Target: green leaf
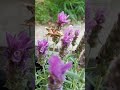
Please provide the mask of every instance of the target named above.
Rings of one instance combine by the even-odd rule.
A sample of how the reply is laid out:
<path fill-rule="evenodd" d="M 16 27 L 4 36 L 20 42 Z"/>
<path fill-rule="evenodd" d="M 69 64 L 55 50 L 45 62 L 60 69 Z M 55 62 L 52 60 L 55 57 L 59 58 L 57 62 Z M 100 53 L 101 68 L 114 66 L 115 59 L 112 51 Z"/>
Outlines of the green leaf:
<path fill-rule="evenodd" d="M 79 79 L 79 78 L 78 74 L 74 73 L 75 72 L 68 71 L 67 74 L 67 76 L 71 77 L 73 79 Z"/>

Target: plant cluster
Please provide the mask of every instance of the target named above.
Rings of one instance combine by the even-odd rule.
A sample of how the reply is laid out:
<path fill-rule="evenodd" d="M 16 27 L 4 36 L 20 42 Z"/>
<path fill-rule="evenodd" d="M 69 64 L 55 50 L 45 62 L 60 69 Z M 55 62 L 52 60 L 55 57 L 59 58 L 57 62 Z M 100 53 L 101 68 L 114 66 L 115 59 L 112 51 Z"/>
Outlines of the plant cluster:
<path fill-rule="evenodd" d="M 71 90 L 81 90 L 85 88 L 84 85 L 85 84 L 84 79 L 84 68 L 79 69 L 78 58 L 77 58 L 71 53 L 68 50 L 71 43 L 74 47 L 77 38 L 78 38 L 80 30 L 74 30 L 73 26 L 71 25 L 69 25 L 65 30 L 63 34 L 62 29 L 62 27 L 70 22 L 69 18 L 70 16 L 64 13 L 64 11 L 60 12 L 58 15 L 56 23 L 52 23 L 48 24 L 51 25 L 47 28 L 46 29 L 48 32 L 47 36 L 51 37 L 55 45 L 60 41 L 61 41 L 61 46 L 59 50 L 58 49 L 58 54 L 54 52 L 55 48 L 54 46 L 51 54 L 49 48 L 49 43 L 48 41 L 44 39 L 42 40 L 38 40 L 38 44 L 36 49 L 37 55 L 36 53 L 37 58 L 37 62 L 41 67 L 43 69 L 37 70 L 36 71 L 36 90 Z"/>
<path fill-rule="evenodd" d="M 31 49 L 33 48 L 33 44 L 32 44 L 33 42 L 26 32 L 24 31 L 21 32 L 17 34 L 13 35 L 9 34 L 11 33 L 6 33 L 6 37 L 7 45 L 8 46 L 6 51 L 5 52 L 5 56 L 6 54 L 8 61 L 7 59 L 6 66 L 6 82 L 5 86 L 10 90 L 21 90 L 30 89 L 34 89 L 34 77 L 33 79 L 34 73 L 33 75 L 34 68 L 31 67 L 35 66 L 34 65 L 32 66 L 29 64 L 27 63 L 31 63 L 33 64 L 31 59 L 30 61 L 31 56 L 30 58 Z M 32 68 L 31 70 L 32 71 L 28 71 L 31 69 L 29 68 Z"/>

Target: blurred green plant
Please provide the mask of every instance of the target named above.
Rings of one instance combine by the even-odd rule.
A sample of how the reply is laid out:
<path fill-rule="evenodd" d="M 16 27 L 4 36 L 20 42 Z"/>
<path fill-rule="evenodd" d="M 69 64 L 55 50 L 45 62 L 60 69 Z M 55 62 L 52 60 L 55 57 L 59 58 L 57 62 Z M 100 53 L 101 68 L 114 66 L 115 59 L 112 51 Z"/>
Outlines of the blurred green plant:
<path fill-rule="evenodd" d="M 49 21 L 55 22 L 55 21 L 57 17 L 56 17 L 59 12 L 63 11 L 68 14 L 69 14 L 72 21 L 76 21 L 83 20 L 85 15 L 85 0 L 44 0 L 44 2 L 40 2 L 36 1 L 35 4 L 35 17 L 36 21 L 42 24 L 44 24 L 48 22 Z"/>

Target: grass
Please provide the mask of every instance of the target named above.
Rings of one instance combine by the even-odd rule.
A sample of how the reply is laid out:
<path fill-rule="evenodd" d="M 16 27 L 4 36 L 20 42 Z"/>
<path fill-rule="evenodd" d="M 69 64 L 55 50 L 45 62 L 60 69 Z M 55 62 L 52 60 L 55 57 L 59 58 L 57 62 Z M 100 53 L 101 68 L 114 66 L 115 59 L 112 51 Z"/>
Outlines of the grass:
<path fill-rule="evenodd" d="M 58 0 L 60 1 L 56 0 L 44 0 L 44 2 L 40 2 L 36 1 L 35 4 L 35 16 L 36 22 L 43 24 L 45 24 L 50 21 L 53 22 L 55 22 L 57 18 L 58 17 L 56 17 L 59 12 L 63 11 L 69 15 L 70 15 L 70 19 L 75 22 L 81 20 L 85 19 L 84 18 L 85 12 L 85 0 Z"/>

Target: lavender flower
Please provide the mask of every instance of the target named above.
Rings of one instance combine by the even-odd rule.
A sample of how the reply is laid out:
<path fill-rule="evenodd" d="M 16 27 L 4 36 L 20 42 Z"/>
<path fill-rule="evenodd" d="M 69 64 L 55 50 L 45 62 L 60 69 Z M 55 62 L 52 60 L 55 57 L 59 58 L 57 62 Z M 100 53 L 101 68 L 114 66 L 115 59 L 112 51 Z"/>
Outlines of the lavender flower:
<path fill-rule="evenodd" d="M 57 20 L 58 26 L 61 26 L 68 23 L 70 21 L 68 19 L 69 15 L 66 15 L 64 12 L 63 10 L 62 12 L 58 14 L 58 22 Z"/>
<path fill-rule="evenodd" d="M 66 65 L 58 56 L 52 55 L 54 56 L 51 56 L 48 62 L 50 66 L 49 67 L 50 76 L 49 79 L 49 87 L 48 85 L 49 90 L 63 90 L 59 88 L 61 88 L 63 83 L 65 79 L 65 75 L 66 71 L 72 67 L 72 63 L 70 62 L 69 61 Z"/>
<path fill-rule="evenodd" d="M 21 33 L 14 35 L 9 34 L 11 33 L 6 33 L 6 37 L 8 48 L 8 53 L 7 51 L 8 56 L 8 60 L 9 59 L 6 66 L 7 73 L 6 71 L 7 79 L 7 86 L 10 90 L 14 90 L 18 89 L 19 86 L 19 90 L 24 90 L 26 87 L 26 85 L 22 86 L 24 85 L 21 83 L 26 82 L 26 76 L 25 76 L 29 69 L 28 60 L 30 60 L 29 56 L 30 52 L 30 48 L 31 49 L 34 47 L 32 43 L 32 41 L 26 32 L 22 31 L 24 32 L 19 32 Z"/>
<path fill-rule="evenodd" d="M 62 48 L 61 46 L 59 54 L 62 59 L 66 53 L 67 55 L 67 49 L 70 44 L 73 40 L 75 34 L 74 33 L 73 26 L 71 25 L 67 28 L 66 29 L 64 35 L 65 36 L 61 39 L 62 43 Z"/>
<path fill-rule="evenodd" d="M 13 62 L 18 63 L 23 60 L 27 58 L 28 52 L 28 50 L 32 48 L 33 46 L 32 45 L 32 41 L 29 36 L 28 36 L 26 32 L 22 31 L 24 32 L 21 32 L 17 35 L 12 36 L 10 33 L 6 33 L 6 37 L 7 43 L 9 50 L 8 55 L 9 53 L 9 57 L 12 61 Z"/>
<path fill-rule="evenodd" d="M 44 39 L 40 41 L 38 41 L 37 51 L 37 55 L 38 61 L 37 61 L 42 67 L 45 63 L 45 55 L 48 48 L 48 41 Z"/>
<path fill-rule="evenodd" d="M 74 37 L 74 30 L 72 25 L 70 25 L 65 31 L 64 36 L 62 40 L 62 46 L 69 46 L 72 41 Z"/>
<path fill-rule="evenodd" d="M 75 32 L 75 37 L 73 38 L 72 45 L 74 46 L 77 39 L 80 33 L 79 29 L 78 31 L 77 29 Z"/>
<path fill-rule="evenodd" d="M 38 54 L 40 54 L 44 55 L 46 53 L 48 46 L 48 41 L 44 39 L 40 41 L 38 41 L 38 45 L 37 50 L 38 50 Z"/>

